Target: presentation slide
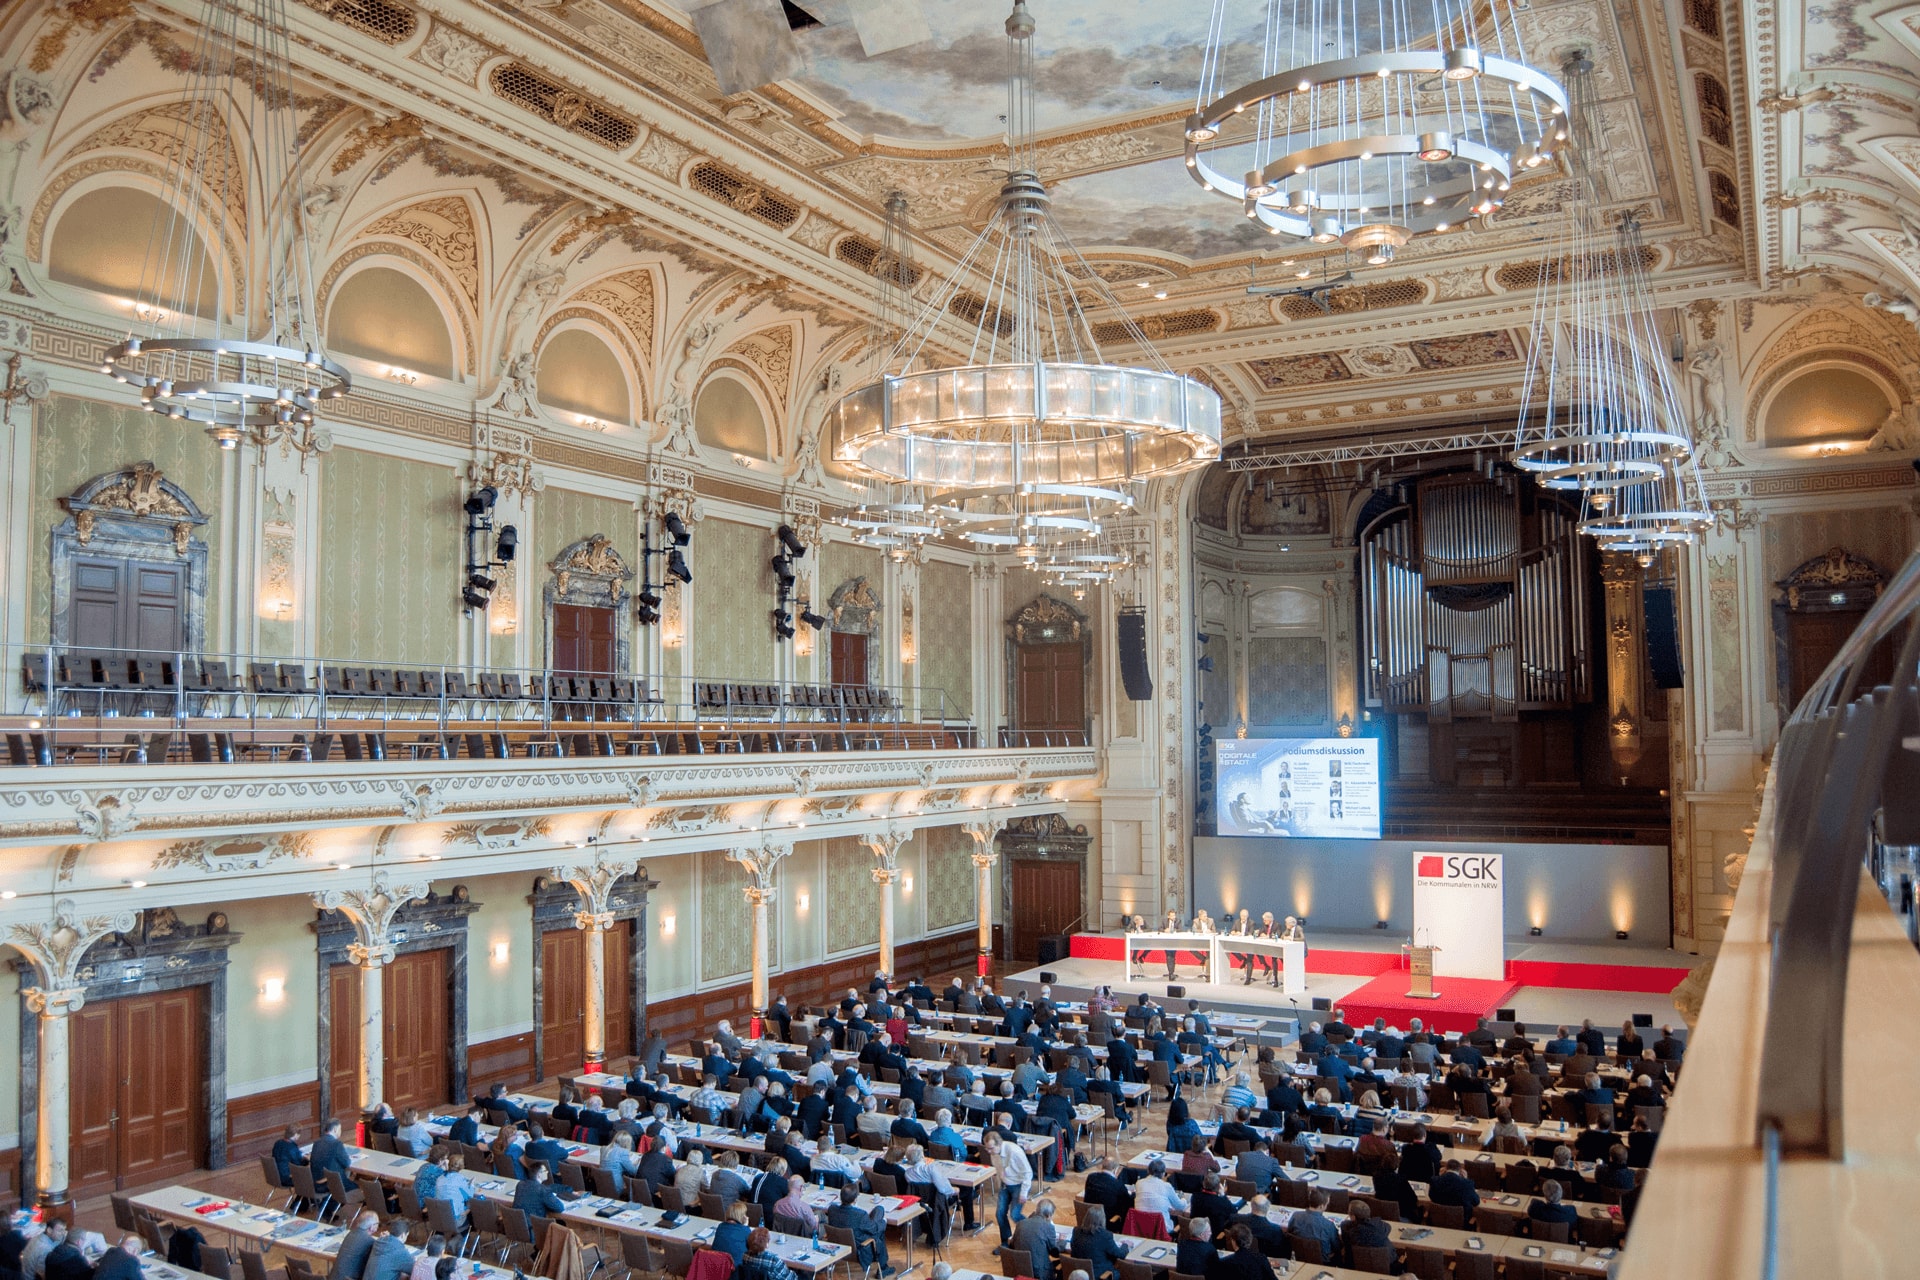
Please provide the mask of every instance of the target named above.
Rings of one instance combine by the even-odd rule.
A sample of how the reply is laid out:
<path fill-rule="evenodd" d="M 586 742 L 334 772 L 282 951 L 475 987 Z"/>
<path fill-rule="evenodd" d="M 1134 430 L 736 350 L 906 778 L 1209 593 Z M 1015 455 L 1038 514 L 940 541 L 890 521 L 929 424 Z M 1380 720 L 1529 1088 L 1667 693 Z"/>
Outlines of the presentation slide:
<path fill-rule="evenodd" d="M 1381 789 L 1377 739 L 1312 738 L 1308 739 L 1221 739 L 1217 744 L 1217 831 L 1220 836 L 1251 836 L 1378 839 L 1381 834 Z"/>

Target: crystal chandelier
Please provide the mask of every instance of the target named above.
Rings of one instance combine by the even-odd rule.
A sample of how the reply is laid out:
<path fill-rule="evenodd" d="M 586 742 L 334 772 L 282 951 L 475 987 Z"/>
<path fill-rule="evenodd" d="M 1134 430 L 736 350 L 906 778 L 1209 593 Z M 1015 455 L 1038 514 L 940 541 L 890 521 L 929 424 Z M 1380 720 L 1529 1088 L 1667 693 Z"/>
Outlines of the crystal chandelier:
<path fill-rule="evenodd" d="M 1513 0 L 1214 0 L 1194 112 L 1186 124 L 1186 166 L 1201 187 L 1241 202 L 1245 215 L 1274 233 L 1325 244 L 1341 243 L 1377 266 L 1416 235 L 1444 232 L 1499 209 L 1516 173 L 1546 164 L 1564 135 L 1565 92 L 1553 77 L 1527 64 Z M 1257 68 L 1241 51 L 1259 49 Z"/>
<path fill-rule="evenodd" d="M 151 232 L 128 336 L 106 352 L 102 372 L 138 389 L 143 409 L 203 426 L 224 450 L 235 448 L 247 435 L 281 425 L 310 422 L 321 403 L 349 392 L 351 376 L 320 350 L 311 262 L 302 218 L 306 192 L 300 160 L 290 44 L 283 0 L 241 0 L 207 5 L 192 54 L 182 144 L 168 166 L 162 207 Z M 217 230 L 202 242 L 193 213 L 204 208 L 211 218 L 243 210 L 247 277 L 234 282 L 219 279 L 223 238 Z M 227 160 L 228 110 L 232 134 L 252 144 L 235 166 Z M 212 315 L 196 315 L 197 304 L 210 287 L 215 300 Z"/>
<path fill-rule="evenodd" d="M 1673 377 L 1645 273 L 1648 254 L 1633 214 L 1621 215 L 1610 230 L 1603 226 L 1606 186 L 1598 167 L 1597 113 L 1590 60 L 1580 55 L 1565 68 L 1572 95 L 1570 167 L 1578 194 L 1559 243 L 1541 263 L 1516 448 L 1510 460 L 1546 487 L 1581 492 L 1585 509 L 1580 527 L 1608 548 L 1638 553 L 1689 541 L 1710 523 L 1681 397 Z"/>
<path fill-rule="evenodd" d="M 1037 172 L 1033 93 L 1033 18 L 1018 0 L 1008 21 L 1010 170 L 989 223 L 900 338 L 881 377 L 841 398 L 826 414 L 836 460 L 861 476 L 936 493 L 939 517 L 976 546 L 1011 549 L 1031 560 L 1051 541 L 1095 533 L 1102 513 L 1131 506 L 1135 483 L 1207 463 L 1219 455 L 1221 418 L 1218 393 L 1168 367 L 1058 225 Z M 1122 366 L 1103 359 L 1090 316 L 1095 311 L 1116 314 L 1143 355 L 1140 365 Z M 951 367 L 932 367 L 937 351 L 963 346 L 963 360 Z M 956 320 L 964 336 L 954 342 Z"/>

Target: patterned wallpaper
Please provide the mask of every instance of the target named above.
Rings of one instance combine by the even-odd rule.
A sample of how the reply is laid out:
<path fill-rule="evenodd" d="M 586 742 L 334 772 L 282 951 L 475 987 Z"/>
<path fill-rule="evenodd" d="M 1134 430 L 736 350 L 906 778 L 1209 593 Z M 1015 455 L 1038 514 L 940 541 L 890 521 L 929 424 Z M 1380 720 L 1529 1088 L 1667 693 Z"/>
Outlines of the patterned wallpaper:
<path fill-rule="evenodd" d="M 957 825 L 922 830 L 915 837 L 924 843 L 926 892 L 924 902 L 928 933 L 956 926 L 973 919 L 976 911 L 974 875 L 971 854 L 975 842 Z"/>
<path fill-rule="evenodd" d="M 1259 637 L 1250 641 L 1248 663 L 1249 721 L 1252 725 L 1308 725 L 1325 723 L 1329 714 L 1328 670 L 1325 640 L 1319 637 Z"/>
<path fill-rule="evenodd" d="M 1772 515 L 1764 522 L 1765 570 L 1766 575 L 1765 598 L 1770 602 L 1780 594 L 1772 586 L 1806 561 L 1839 546 L 1874 563 L 1889 576 L 1899 569 L 1913 549 L 1908 536 L 1909 519 L 1905 508 L 1896 506 L 1858 506 L 1833 511 Z"/>
<path fill-rule="evenodd" d="M 928 714 L 938 713 L 940 706 L 938 691 L 944 689 L 948 715 L 969 716 L 972 710 L 972 614 L 971 575 L 966 566 L 930 561 L 922 567 L 918 627 L 920 678 L 923 687 L 922 704 Z"/>
<path fill-rule="evenodd" d="M 631 503 L 551 486 L 535 495 L 533 513 L 533 545 L 521 572 L 530 575 L 526 592 L 531 662 L 545 664 L 546 621 L 543 591 L 554 579 L 547 565 L 568 545 L 595 534 L 606 534 L 615 550 L 636 575 L 628 590 L 637 590 L 640 572 L 635 514 Z M 630 606 L 617 624 L 631 640 L 632 614 Z"/>
<path fill-rule="evenodd" d="M 711 518 L 694 528 L 691 563 L 694 579 L 692 594 L 696 676 L 759 680 L 775 679 L 775 651 L 770 613 L 776 600 L 774 579 L 769 563 L 777 545 L 767 529 Z"/>
<path fill-rule="evenodd" d="M 325 657 L 426 664 L 450 663 L 455 660 L 463 550 L 460 478 L 453 469 L 419 461 L 337 447 L 322 457 L 316 618 L 319 653 Z"/>
<path fill-rule="evenodd" d="M 145 460 L 153 462 L 163 477 L 182 488 L 210 519 L 198 532 L 209 546 L 207 634 L 210 648 L 220 649 L 226 626 L 218 589 L 224 570 L 219 554 L 223 465 L 220 450 L 203 431 L 133 408 L 56 394 L 34 411 L 32 434 L 31 579 L 32 599 L 28 640 L 44 644 L 50 633 L 48 610 L 51 597 L 51 530 L 68 517 L 58 502 L 95 476 Z"/>
<path fill-rule="evenodd" d="M 838 587 L 854 577 L 865 576 L 881 604 L 880 624 L 876 638 L 869 641 L 869 664 L 875 672 L 885 671 L 882 656 L 884 650 L 875 646 L 885 644 L 888 633 L 886 610 L 892 607 L 884 579 L 884 557 L 879 550 L 836 541 L 828 543 L 820 549 L 819 584 L 820 599 L 814 602 L 817 612 L 828 613 L 826 602 Z M 824 678 L 828 668 L 823 661 L 821 669 Z"/>
<path fill-rule="evenodd" d="M 749 973 L 752 966 L 752 911 L 743 893 L 750 879 L 741 867 L 717 850 L 700 853 L 700 982 L 710 982 Z M 780 968 L 780 911 L 776 902 L 768 910 L 768 970 Z"/>
<path fill-rule="evenodd" d="M 851 838 L 840 838 L 824 842 L 828 912 L 828 950 L 833 953 L 877 944 L 879 936 L 879 894 L 871 875 L 876 860 L 866 846 Z"/>

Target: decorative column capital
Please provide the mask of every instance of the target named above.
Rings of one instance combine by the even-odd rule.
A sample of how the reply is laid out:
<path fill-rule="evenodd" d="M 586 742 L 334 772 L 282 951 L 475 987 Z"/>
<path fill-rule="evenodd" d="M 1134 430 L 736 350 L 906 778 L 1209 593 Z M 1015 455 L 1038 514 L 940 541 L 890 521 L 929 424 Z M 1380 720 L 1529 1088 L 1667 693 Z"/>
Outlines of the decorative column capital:
<path fill-rule="evenodd" d="M 390 935 L 394 920 L 406 903 L 429 895 L 429 886 L 425 881 L 390 884 L 386 872 L 376 872 L 367 888 L 333 888 L 311 896 L 318 910 L 337 910 L 354 924 L 358 938 L 348 949 L 356 964 L 377 965 L 390 962 L 394 950 Z"/>
<path fill-rule="evenodd" d="M 750 904 L 759 905 L 772 901 L 775 894 L 777 869 L 780 862 L 792 853 L 792 842 L 769 842 L 724 850 L 724 857 L 740 865 L 751 879 L 745 891 Z"/>
<path fill-rule="evenodd" d="M 976 842 L 971 857 L 976 867 L 988 868 L 996 863 L 999 855 L 996 844 L 997 837 L 1007 826 L 1005 819 L 987 819 L 963 824 L 962 830 Z"/>
<path fill-rule="evenodd" d="M 23 954 L 34 965 L 36 980 L 34 986 L 43 991 L 57 994 L 82 985 L 77 976 L 84 955 L 95 943 L 114 933 L 131 931 L 136 925 L 136 913 L 130 910 L 81 917 L 74 901 L 63 899 L 56 902 L 52 921 L 44 924 L 13 924 L 4 940 Z"/>
<path fill-rule="evenodd" d="M 890 883 L 898 869 L 898 851 L 911 839 L 912 831 L 889 827 L 885 829 L 863 832 L 856 838 L 872 852 L 878 864 L 874 870 L 874 878 L 877 883 Z"/>
<path fill-rule="evenodd" d="M 592 864 L 561 866 L 553 870 L 554 877 L 571 885 L 581 897 L 581 910 L 576 916 L 576 922 L 583 916 L 610 916 L 612 896 L 619 881 L 635 874 L 640 866 L 637 860 L 608 860 L 597 858 Z M 580 924 L 583 929 L 592 926 Z"/>
<path fill-rule="evenodd" d="M 33 1013 L 45 1017 L 65 1017 L 80 1010 L 85 1004 L 86 997 L 84 989 L 75 987 L 60 989 L 29 988 L 23 994 L 28 1010 Z"/>
<path fill-rule="evenodd" d="M 597 912 L 583 910 L 574 912 L 573 920 L 577 929 L 588 932 L 603 932 L 611 930 L 615 923 L 615 915 L 609 911 Z"/>

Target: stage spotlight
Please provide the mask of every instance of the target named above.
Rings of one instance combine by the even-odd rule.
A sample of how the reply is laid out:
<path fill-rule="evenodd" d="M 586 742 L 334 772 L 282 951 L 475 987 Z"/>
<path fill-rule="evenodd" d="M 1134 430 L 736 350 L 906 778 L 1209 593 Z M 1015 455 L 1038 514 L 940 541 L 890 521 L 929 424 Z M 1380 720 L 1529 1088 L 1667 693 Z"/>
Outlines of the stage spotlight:
<path fill-rule="evenodd" d="M 656 624 L 660 618 L 659 610 L 655 606 L 645 603 L 643 598 L 636 611 L 636 618 L 640 625 L 647 626 Z"/>
<path fill-rule="evenodd" d="M 471 572 L 469 578 L 469 586 L 481 592 L 490 593 L 496 588 L 496 580 L 483 572 Z"/>
<path fill-rule="evenodd" d="M 489 596 L 485 593 L 468 586 L 462 593 L 462 599 L 469 608 L 486 609 L 489 604 Z"/>
<path fill-rule="evenodd" d="M 1528 930 L 1529 936 L 1539 937 L 1543 935 L 1543 929 L 1539 926 L 1533 926 Z"/>
<path fill-rule="evenodd" d="M 1380 919 L 1376 921 L 1375 929 L 1384 930 L 1389 929 L 1389 921 L 1385 919 Z"/>
<path fill-rule="evenodd" d="M 662 602 L 662 596 L 649 584 L 639 594 L 637 598 L 640 605 L 649 608 L 657 608 Z"/>
<path fill-rule="evenodd" d="M 806 553 L 806 547 L 798 538 L 790 526 L 783 524 L 776 529 L 776 536 L 782 545 L 793 558 L 802 558 Z"/>
<path fill-rule="evenodd" d="M 1618 940 L 1625 941 L 1630 939 L 1630 935 L 1628 931 L 1624 930 L 1617 930 L 1614 936 Z"/>
<path fill-rule="evenodd" d="M 668 574 L 683 583 L 691 584 L 692 575 L 682 551 L 676 547 L 670 550 L 667 559 L 667 570 Z"/>
<path fill-rule="evenodd" d="M 677 513 L 667 512 L 663 518 L 663 525 L 676 546 L 686 547 L 690 540 L 690 532 L 681 517 Z"/>
<path fill-rule="evenodd" d="M 517 550 L 518 538 L 517 528 L 512 525 L 506 525 L 501 528 L 496 547 L 496 558 L 503 563 L 513 562 Z"/>
<path fill-rule="evenodd" d="M 790 587 L 796 579 L 796 575 L 792 567 L 790 557 L 782 555 L 773 557 L 770 562 L 776 576 L 782 587 Z"/>
<path fill-rule="evenodd" d="M 472 516 L 480 516 L 493 508 L 497 501 L 498 495 L 497 490 L 489 484 L 478 489 L 465 500 L 464 507 L 466 513 Z"/>
<path fill-rule="evenodd" d="M 790 613 L 783 610 L 773 610 L 772 615 L 775 622 L 776 635 L 781 639 L 792 639 L 796 634 Z"/>
<path fill-rule="evenodd" d="M 799 615 L 801 621 L 810 627 L 817 630 L 826 627 L 829 621 L 827 617 L 813 611 L 809 608 L 804 608 Z"/>

